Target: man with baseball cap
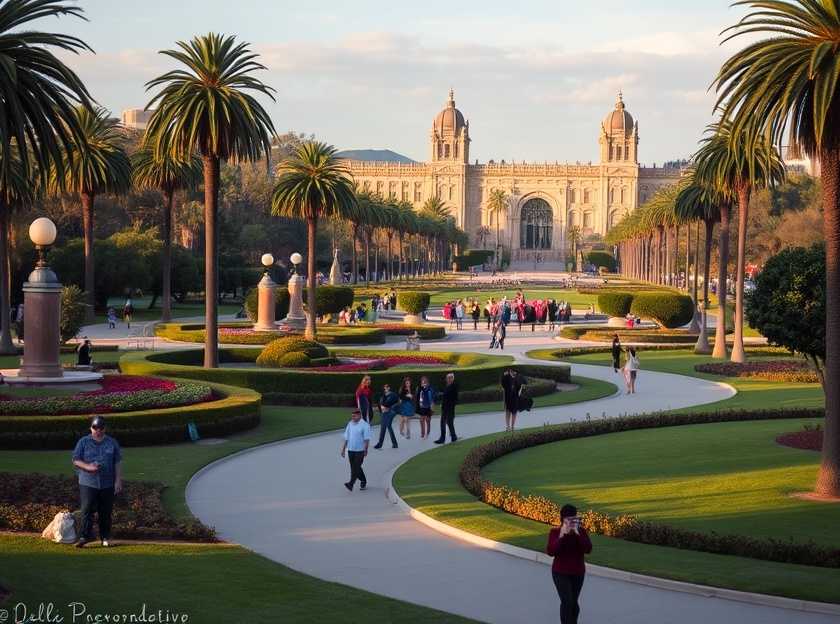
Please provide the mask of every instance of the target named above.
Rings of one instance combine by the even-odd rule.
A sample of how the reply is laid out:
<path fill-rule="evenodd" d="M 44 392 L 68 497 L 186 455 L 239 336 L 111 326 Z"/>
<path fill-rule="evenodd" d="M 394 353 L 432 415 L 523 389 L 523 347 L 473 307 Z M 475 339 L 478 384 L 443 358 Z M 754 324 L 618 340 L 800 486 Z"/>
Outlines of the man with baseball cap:
<path fill-rule="evenodd" d="M 75 547 L 84 547 L 90 540 L 93 512 L 98 514 L 99 535 L 103 547 L 109 547 L 113 503 L 115 495 L 122 491 L 122 479 L 121 450 L 117 440 L 105 434 L 105 419 L 101 416 L 96 416 L 91 420 L 90 433 L 79 440 L 73 452 L 72 461 L 77 470 L 79 478 L 82 519 L 82 530 Z"/>

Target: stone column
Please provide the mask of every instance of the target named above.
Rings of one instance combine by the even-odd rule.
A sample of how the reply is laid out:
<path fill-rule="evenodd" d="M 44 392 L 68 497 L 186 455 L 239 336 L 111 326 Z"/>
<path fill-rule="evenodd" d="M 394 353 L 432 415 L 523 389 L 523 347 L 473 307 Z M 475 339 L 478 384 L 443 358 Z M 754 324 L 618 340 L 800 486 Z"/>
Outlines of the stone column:
<path fill-rule="evenodd" d="M 288 284 L 288 288 L 290 300 L 288 315 L 282 322 L 289 330 L 301 330 L 305 328 L 306 322 L 306 318 L 303 307 L 302 297 L 306 281 L 303 277 L 296 273 L 290 277 Z"/>
<path fill-rule="evenodd" d="M 25 329 L 24 354 L 19 376 L 24 377 L 57 378 L 64 377 L 59 357 L 61 296 L 62 287 L 53 271 L 46 267 L 38 267 L 30 274 L 27 282 L 23 285 L 24 299 L 24 325 Z"/>
<path fill-rule="evenodd" d="M 275 331 L 277 328 L 275 324 L 275 291 L 276 285 L 271 278 L 268 272 L 266 272 L 258 285 L 258 309 L 257 322 L 254 326 L 254 331 Z"/>

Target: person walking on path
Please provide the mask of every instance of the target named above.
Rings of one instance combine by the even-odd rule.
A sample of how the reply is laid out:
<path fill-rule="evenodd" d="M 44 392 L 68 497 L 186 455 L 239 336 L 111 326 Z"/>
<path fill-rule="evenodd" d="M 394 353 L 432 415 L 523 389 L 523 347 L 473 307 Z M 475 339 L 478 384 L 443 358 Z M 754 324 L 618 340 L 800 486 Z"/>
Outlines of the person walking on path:
<path fill-rule="evenodd" d="M 371 429 L 369 423 L 363 420 L 360 410 L 354 410 L 344 432 L 344 441 L 340 452 L 342 459 L 347 454 L 350 466 L 350 480 L 343 485 L 352 492 L 357 478 L 360 482 L 360 489 L 365 491 L 367 484 L 367 478 L 362 468 L 362 464 L 368 452 L 368 448 L 371 436 Z"/>
<path fill-rule="evenodd" d="M 611 350 L 614 372 L 618 373 L 621 368 L 620 362 L 621 352 L 622 350 L 620 340 L 618 334 L 614 334 Z"/>
<path fill-rule="evenodd" d="M 93 513 L 97 513 L 98 519 L 99 537 L 103 547 L 109 547 L 113 504 L 115 496 L 122 492 L 122 455 L 120 446 L 116 440 L 105 433 L 105 419 L 101 416 L 96 416 L 91 420 L 90 433 L 79 440 L 74 449 L 72 456 L 72 464 L 77 468 L 80 492 L 82 527 L 76 547 L 81 548 L 91 541 Z"/>
<path fill-rule="evenodd" d="M 473 300 L 471 304 L 470 310 L 470 314 L 473 319 L 474 331 L 477 331 L 477 327 L 481 314 L 481 309 L 479 304 L 477 300 Z"/>
<path fill-rule="evenodd" d="M 547 312 L 549 324 L 549 331 L 554 331 L 557 317 L 558 307 L 556 302 L 554 299 L 550 299 L 547 308 Z"/>
<path fill-rule="evenodd" d="M 356 408 L 360 411 L 363 420 L 373 425 L 373 397 L 371 385 L 371 377 L 368 375 L 364 375 L 355 393 Z"/>
<path fill-rule="evenodd" d="M 398 395 L 400 402 L 399 406 L 400 414 L 400 426 L 399 424 L 400 435 L 407 439 L 411 439 L 411 418 L 415 416 L 414 401 L 414 393 L 412 387 L 412 383 L 410 377 L 405 377 L 401 385 Z"/>
<path fill-rule="evenodd" d="M 503 319 L 500 319 L 497 324 L 496 343 L 499 349 L 504 350 L 504 341 L 506 337 L 506 325 Z"/>
<path fill-rule="evenodd" d="M 454 314 L 456 322 L 456 329 L 463 330 L 463 322 L 465 314 L 465 307 L 463 302 L 460 298 L 454 306 Z"/>
<path fill-rule="evenodd" d="M 109 307 L 107 311 L 108 329 L 116 329 L 117 317 L 116 312 L 113 307 Z"/>
<path fill-rule="evenodd" d="M 455 408 L 458 402 L 458 386 L 455 381 L 455 377 L 454 373 L 448 373 L 446 377 L 446 385 L 442 393 L 440 428 L 440 437 L 434 441 L 437 445 L 445 443 L 446 433 L 448 427 L 451 443 L 458 440 L 454 427 Z"/>
<path fill-rule="evenodd" d="M 624 368 L 626 386 L 627 394 L 635 394 L 635 385 L 640 364 L 634 347 L 628 347 L 627 352 L 627 359 Z"/>
<path fill-rule="evenodd" d="M 123 312 L 123 318 L 127 325 L 127 328 L 130 329 L 134 310 L 132 301 L 130 295 L 126 300 L 124 305 Z"/>
<path fill-rule="evenodd" d="M 77 366 L 92 366 L 92 360 L 91 356 L 92 346 L 91 342 L 86 336 L 83 341 L 77 348 Z"/>
<path fill-rule="evenodd" d="M 421 433 L 421 439 L 425 439 L 430 435 L 431 427 L 431 419 L 433 412 L 435 394 L 427 376 L 422 376 L 416 395 L 416 412 L 419 417 Z"/>
<path fill-rule="evenodd" d="M 501 381 L 504 402 L 506 431 L 514 431 L 515 427 L 516 419 L 519 409 L 519 401 L 523 386 L 523 380 L 515 369 L 509 367 L 502 376 Z"/>
<path fill-rule="evenodd" d="M 385 438 L 386 430 L 389 434 L 393 448 L 398 448 L 397 440 L 392 426 L 393 420 L 396 415 L 395 410 L 400 401 L 396 393 L 392 391 L 389 384 L 385 384 L 383 393 L 380 402 L 381 419 L 378 443 L 373 447 L 376 449 L 381 449 Z"/>
<path fill-rule="evenodd" d="M 555 527 L 550 530 L 546 550 L 547 554 L 554 557 L 552 568 L 552 576 L 560 601 L 560 624 L 577 624 L 580 611 L 579 599 L 585 576 L 585 555 L 592 552 L 592 543 L 577 514 L 577 510 L 573 505 L 567 504 L 561 508 L 561 523 L 559 527 Z"/>

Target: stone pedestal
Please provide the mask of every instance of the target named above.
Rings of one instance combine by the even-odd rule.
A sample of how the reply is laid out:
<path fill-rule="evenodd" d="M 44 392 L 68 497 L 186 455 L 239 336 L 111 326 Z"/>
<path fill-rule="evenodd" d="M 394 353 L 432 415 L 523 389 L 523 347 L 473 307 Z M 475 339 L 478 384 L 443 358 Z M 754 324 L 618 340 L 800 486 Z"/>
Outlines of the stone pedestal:
<path fill-rule="evenodd" d="M 342 283 L 342 275 L 339 258 L 339 250 L 335 248 L 334 252 L 334 256 L 329 275 L 329 284 L 333 286 L 340 286 Z"/>
<path fill-rule="evenodd" d="M 60 333 L 60 315 L 62 286 L 58 281 L 56 276 L 48 267 L 38 267 L 30 274 L 27 282 L 23 285 L 24 299 L 24 325 L 25 329 L 24 354 L 19 376 L 38 378 L 59 378 L 64 376 L 59 357 Z"/>
<path fill-rule="evenodd" d="M 302 297 L 305 286 L 305 279 L 296 273 L 288 280 L 288 288 L 290 300 L 288 316 L 280 322 L 290 330 L 303 330 L 306 325 L 306 317 L 304 311 Z"/>
<path fill-rule="evenodd" d="M 607 325 L 608 327 L 619 328 L 627 328 L 627 319 L 623 317 L 609 317 Z"/>
<path fill-rule="evenodd" d="M 258 306 L 257 323 L 252 327 L 256 331 L 276 331 L 275 316 L 275 291 L 276 285 L 267 272 L 258 284 Z"/>

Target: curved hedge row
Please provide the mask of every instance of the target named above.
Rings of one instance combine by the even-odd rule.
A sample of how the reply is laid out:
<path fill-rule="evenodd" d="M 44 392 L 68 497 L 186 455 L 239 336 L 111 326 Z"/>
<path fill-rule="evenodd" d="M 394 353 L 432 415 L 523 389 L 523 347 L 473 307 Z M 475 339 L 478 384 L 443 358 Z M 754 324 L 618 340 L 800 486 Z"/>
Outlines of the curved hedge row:
<path fill-rule="evenodd" d="M 673 293 L 638 293 L 633 299 L 630 312 L 639 317 L 651 319 L 661 326 L 668 328 L 675 328 L 680 327 L 690 322 L 694 314 L 694 302 L 688 295 Z"/>
<path fill-rule="evenodd" d="M 631 305 L 635 294 L 628 292 L 616 291 L 602 292 L 598 295 L 597 302 L 598 309 L 602 312 L 612 317 L 625 317 L 630 311 Z"/>
<path fill-rule="evenodd" d="M 224 368 L 208 369 L 201 367 L 203 349 L 191 349 L 150 353 L 128 353 L 120 359 L 121 370 L 126 373 L 184 378 L 221 383 L 250 388 L 262 393 L 287 393 L 315 395 L 328 391 L 335 394 L 354 393 L 362 374 L 358 372 L 338 372 L 260 368 Z M 433 386 L 444 387 L 446 373 L 455 370 L 461 390 L 471 390 L 483 387 L 499 379 L 503 370 L 512 364 L 513 358 L 508 356 L 485 355 L 474 353 L 433 352 L 436 356 L 448 358 L 452 368 L 407 368 L 369 372 L 375 388 L 380 388 L 385 382 L 397 387 L 404 376 L 428 376 Z M 219 349 L 220 363 L 240 362 L 255 362 L 262 349 L 257 348 Z M 406 351 L 390 350 L 341 350 L 333 353 L 369 357 L 405 355 Z"/>
<path fill-rule="evenodd" d="M 349 345 L 380 344 L 385 343 L 386 331 L 375 326 L 353 326 L 319 325 L 317 338 L 319 342 L 327 344 L 345 344 Z M 251 324 L 235 323 L 220 325 L 219 340 L 220 344 L 245 344 L 262 345 L 267 344 L 280 337 L 280 332 L 246 332 L 238 333 L 238 330 L 247 330 L 251 328 Z M 156 336 L 179 342 L 203 343 L 205 339 L 204 323 L 167 323 L 156 325 L 155 330 Z"/>
<path fill-rule="evenodd" d="M 537 349 L 526 352 L 527 357 L 549 361 L 561 361 L 565 358 L 578 355 L 597 354 L 604 354 L 611 353 L 611 345 L 601 346 L 571 347 L 551 349 Z M 745 352 L 749 355 L 784 355 L 791 356 L 790 352 L 783 348 L 767 345 L 745 346 Z M 683 345 L 660 344 L 658 345 L 641 345 L 635 348 L 638 351 L 693 351 L 693 346 Z"/>
<path fill-rule="evenodd" d="M 543 496 L 525 495 L 514 489 L 484 480 L 481 475 L 481 469 L 494 461 L 515 451 L 554 442 L 632 430 L 721 422 L 824 417 L 824 409 L 796 409 L 792 410 L 771 410 L 700 412 L 684 414 L 660 413 L 620 418 L 608 418 L 541 428 L 499 437 L 490 442 L 473 448 L 466 456 L 459 470 L 459 478 L 464 488 L 485 503 L 518 516 L 548 524 L 558 524 L 561 505 Z M 583 526 L 592 533 L 639 543 L 803 565 L 836 568 L 840 567 L 840 549 L 820 546 L 812 542 L 800 543 L 774 539 L 705 533 L 678 528 L 625 515 L 614 516 L 590 510 L 581 514 Z"/>
<path fill-rule="evenodd" d="M 603 326 L 566 326 L 561 329 L 560 336 L 566 339 L 610 342 L 616 333 L 623 342 L 630 342 L 688 344 L 695 344 L 699 334 L 690 333 L 686 330 L 649 328 L 631 329 L 614 328 Z"/>
<path fill-rule="evenodd" d="M 220 398 L 211 401 L 186 406 L 115 413 L 106 415 L 109 432 L 124 446 L 135 446 L 183 442 L 188 440 L 187 423 L 195 423 L 202 437 L 221 436 L 255 427 L 260 423 L 261 396 L 252 390 L 203 380 Z M 60 415 L 56 416 L 0 416 L 0 449 L 17 449 L 26 448 L 49 449 L 72 448 L 80 437 L 88 433 L 90 415 Z"/>

